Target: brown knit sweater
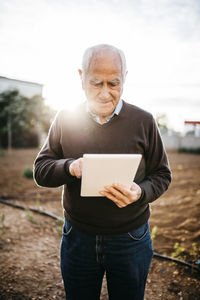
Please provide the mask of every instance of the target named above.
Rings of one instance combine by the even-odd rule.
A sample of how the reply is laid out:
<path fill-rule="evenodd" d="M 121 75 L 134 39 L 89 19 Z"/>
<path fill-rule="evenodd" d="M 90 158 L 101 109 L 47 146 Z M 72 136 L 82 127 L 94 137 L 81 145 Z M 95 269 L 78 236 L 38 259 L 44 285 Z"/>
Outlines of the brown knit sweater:
<path fill-rule="evenodd" d="M 58 113 L 50 129 L 46 142 L 36 158 L 34 165 L 34 177 L 38 185 L 49 187 L 56 187 L 64 185 L 63 192 L 63 204 L 65 216 L 74 227 L 84 232 L 98 234 L 114 234 L 126 232 L 138 227 L 143 224 L 148 220 L 150 214 L 149 203 L 157 199 L 169 186 L 171 179 L 171 174 L 167 158 L 159 132 L 155 122 L 151 114 L 133 105 L 127 103 L 123 100 L 123 106 L 118 116 L 117 115 L 107 123 L 103 125 L 97 124 L 86 111 L 85 103 L 80 105 L 75 112 L 63 111 Z M 83 156 L 84 153 L 113 154 L 123 154 L 138 153 L 142 154 L 142 159 L 134 181 L 141 186 L 142 191 L 142 197 L 135 202 L 123 208 L 119 208 L 112 201 L 105 197 L 81 197 L 80 192 L 81 180 L 70 175 L 69 170 L 69 165 L 73 160 Z"/>

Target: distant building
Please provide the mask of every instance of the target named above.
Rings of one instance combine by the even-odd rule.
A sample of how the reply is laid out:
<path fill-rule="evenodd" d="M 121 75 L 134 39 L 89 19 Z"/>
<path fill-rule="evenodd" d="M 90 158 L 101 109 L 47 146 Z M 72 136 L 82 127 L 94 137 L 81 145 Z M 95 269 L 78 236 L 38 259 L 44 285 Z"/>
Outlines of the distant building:
<path fill-rule="evenodd" d="M 192 152 L 193 150 L 200 151 L 200 121 L 186 121 L 184 122 L 185 126 L 185 130 L 184 135 L 181 135 L 175 132 L 170 133 L 169 135 L 169 131 L 166 133 L 162 134 L 163 141 L 167 150 L 182 150 L 186 151 L 188 150 Z"/>
<path fill-rule="evenodd" d="M 185 126 L 185 134 L 189 134 L 188 133 L 195 135 L 195 136 L 200 137 L 200 121 L 186 121 L 184 122 Z"/>
<path fill-rule="evenodd" d="M 30 98 L 36 95 L 40 95 L 42 96 L 43 85 L 38 83 L 26 81 L 19 80 L 17 79 L 13 79 L 5 77 L 0 76 L 0 93 L 1 93 L 7 90 L 11 90 L 15 89 L 19 90 L 20 94 Z"/>

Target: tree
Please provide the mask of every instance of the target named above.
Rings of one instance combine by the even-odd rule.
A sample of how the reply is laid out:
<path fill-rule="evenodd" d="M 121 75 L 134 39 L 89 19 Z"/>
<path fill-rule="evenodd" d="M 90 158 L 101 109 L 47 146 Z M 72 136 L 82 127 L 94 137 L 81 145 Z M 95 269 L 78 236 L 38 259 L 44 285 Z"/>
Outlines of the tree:
<path fill-rule="evenodd" d="M 51 118 L 55 112 L 47 106 L 44 102 L 44 98 L 38 95 L 31 98 L 26 97 L 20 94 L 18 90 L 9 90 L 0 94 L 0 142 L 2 147 L 6 147 L 11 148 L 11 146 L 18 147 L 29 147 L 38 146 L 39 142 L 39 138 L 38 129 L 46 132 L 48 129 L 50 124 Z"/>
<path fill-rule="evenodd" d="M 168 131 L 168 119 L 166 115 L 167 114 L 158 114 L 156 117 L 156 121 L 161 132 L 163 133 Z"/>

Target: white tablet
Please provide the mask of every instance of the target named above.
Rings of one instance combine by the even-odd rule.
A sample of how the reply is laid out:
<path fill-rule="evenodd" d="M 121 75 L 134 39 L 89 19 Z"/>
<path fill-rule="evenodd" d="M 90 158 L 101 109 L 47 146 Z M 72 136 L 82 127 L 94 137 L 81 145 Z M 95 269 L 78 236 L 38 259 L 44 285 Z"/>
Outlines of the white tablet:
<path fill-rule="evenodd" d="M 142 157 L 142 154 L 83 154 L 83 167 L 82 171 L 81 192 L 81 196 L 102 196 L 99 191 L 103 190 L 105 186 L 114 183 L 120 183 L 130 187 L 133 181 L 140 162 Z"/>

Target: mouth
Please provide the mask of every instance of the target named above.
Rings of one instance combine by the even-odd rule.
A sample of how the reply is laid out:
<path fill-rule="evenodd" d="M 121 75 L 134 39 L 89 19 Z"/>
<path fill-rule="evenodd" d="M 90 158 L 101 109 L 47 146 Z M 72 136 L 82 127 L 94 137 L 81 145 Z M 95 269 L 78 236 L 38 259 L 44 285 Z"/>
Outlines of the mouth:
<path fill-rule="evenodd" d="M 96 101 L 100 104 L 107 104 L 112 102 L 110 99 L 109 101 L 107 100 L 105 101 L 101 100 Z"/>

